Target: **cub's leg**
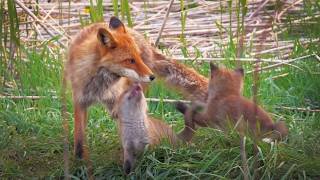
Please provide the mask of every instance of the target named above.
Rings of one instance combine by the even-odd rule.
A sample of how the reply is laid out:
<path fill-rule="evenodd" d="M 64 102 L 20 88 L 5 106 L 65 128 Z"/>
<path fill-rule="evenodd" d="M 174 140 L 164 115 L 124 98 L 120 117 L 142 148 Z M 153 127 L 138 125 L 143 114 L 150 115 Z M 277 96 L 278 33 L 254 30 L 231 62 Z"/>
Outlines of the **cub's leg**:
<path fill-rule="evenodd" d="M 124 162 L 123 167 L 125 174 L 129 175 L 131 171 L 132 172 L 135 167 L 136 162 L 138 157 L 143 153 L 145 148 L 145 147 L 149 144 L 144 142 L 138 141 L 136 142 L 133 141 L 126 143 L 127 144 L 123 147 L 124 151 Z"/>
<path fill-rule="evenodd" d="M 209 120 L 209 116 L 207 114 L 206 110 L 205 110 L 207 105 L 205 103 L 198 101 L 196 101 L 192 103 L 191 110 L 190 110 L 192 114 L 192 121 L 197 125 L 201 127 L 209 127 L 209 123 L 208 125 Z"/>
<path fill-rule="evenodd" d="M 203 126 L 207 126 L 207 124 L 205 123 L 207 119 L 204 113 L 200 112 L 197 111 L 201 111 L 199 110 L 204 109 L 204 104 L 202 103 L 196 102 L 191 105 L 191 107 L 190 107 L 185 104 L 181 102 L 178 102 L 176 105 L 177 110 L 184 114 L 185 126 L 185 127 L 178 135 L 178 137 L 184 141 L 191 141 L 192 138 L 196 129 L 195 125 Z"/>
<path fill-rule="evenodd" d="M 176 105 L 176 109 L 184 115 L 184 119 L 185 125 L 184 129 L 177 135 L 179 139 L 183 140 L 184 141 L 190 141 L 192 139 L 195 129 L 195 125 L 192 120 L 192 115 L 190 110 L 192 109 L 184 103 L 180 102 L 179 101 Z"/>
<path fill-rule="evenodd" d="M 126 175 L 130 174 L 131 170 L 132 171 L 136 160 L 134 155 L 135 153 L 135 149 L 133 143 L 134 142 L 129 142 L 123 147 L 124 155 L 123 168 Z"/>

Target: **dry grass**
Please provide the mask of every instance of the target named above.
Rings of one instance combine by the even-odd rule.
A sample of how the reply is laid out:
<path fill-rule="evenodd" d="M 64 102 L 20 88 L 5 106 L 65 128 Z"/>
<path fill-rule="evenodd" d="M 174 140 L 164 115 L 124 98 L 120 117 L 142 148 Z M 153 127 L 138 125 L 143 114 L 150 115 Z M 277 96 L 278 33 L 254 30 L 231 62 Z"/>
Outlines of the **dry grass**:
<path fill-rule="evenodd" d="M 257 100 L 271 112 L 276 119 L 285 119 L 291 133 L 285 142 L 274 145 L 263 143 L 259 144 L 260 148 L 259 160 L 261 164 L 259 176 L 263 179 L 311 179 L 320 177 L 319 114 L 317 110 L 320 106 L 319 91 L 319 46 L 320 30 L 318 26 L 320 15 L 319 4 L 292 0 L 286 1 L 225 1 L 174 1 L 160 40 L 159 47 L 164 53 L 194 68 L 204 75 L 208 74 L 208 61 L 216 61 L 230 67 L 241 64 L 247 71 L 244 93 L 247 97 L 256 96 Z M 101 13 L 106 21 L 114 14 L 120 15 L 126 23 L 132 22 L 133 28 L 142 33 L 153 43 L 158 36 L 170 1 L 123 1 L 113 0 L 97 7 L 88 1 L 74 2 L 56 2 L 48 3 L 41 1 L 38 5 L 35 0 L 16 0 L 17 14 L 6 5 L 10 0 L 0 2 L 0 18 L 0 37 L 1 41 L 0 52 L 1 61 L 0 70 L 0 103 L 0 178 L 13 178 L 40 177 L 63 178 L 63 134 L 59 95 L 61 88 L 61 71 L 66 47 L 70 39 L 84 24 L 99 20 Z M 215 178 L 224 179 L 242 179 L 240 166 L 239 139 L 235 133 L 226 135 L 214 130 L 202 129 L 197 133 L 193 144 L 176 149 L 172 149 L 165 144 L 154 150 L 146 152 L 131 178 L 148 179 L 182 178 L 191 179 Z M 88 136 L 95 175 L 97 179 L 110 178 L 124 178 L 119 161 L 119 143 L 114 122 L 106 116 L 104 110 L 99 106 L 91 109 L 88 125 Z M 181 116 L 170 103 L 181 98 L 179 94 L 166 88 L 161 81 L 152 86 L 148 93 L 150 114 L 163 118 L 177 130 L 182 129 L 183 122 Z M 73 179 L 87 178 L 86 169 L 82 162 L 78 162 L 70 158 L 70 172 Z M 252 172 L 252 140 L 247 141 L 249 165 Z M 71 97 L 67 93 L 67 117 L 72 118 Z M 258 79 L 252 76 L 255 67 L 259 74 Z M 256 84 L 256 94 L 252 90 L 252 84 Z M 70 119 L 70 138 L 73 123 Z"/>

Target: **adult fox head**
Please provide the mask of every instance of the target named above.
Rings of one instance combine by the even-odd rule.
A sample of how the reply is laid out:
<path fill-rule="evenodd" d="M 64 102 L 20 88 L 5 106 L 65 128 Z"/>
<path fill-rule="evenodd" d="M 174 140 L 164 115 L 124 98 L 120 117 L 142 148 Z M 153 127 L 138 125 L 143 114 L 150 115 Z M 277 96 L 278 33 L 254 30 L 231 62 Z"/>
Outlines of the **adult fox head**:
<path fill-rule="evenodd" d="M 105 27 L 100 27 L 97 31 L 98 47 L 100 56 L 99 63 L 106 67 L 111 71 L 121 76 L 127 77 L 135 81 L 144 82 L 149 82 L 155 79 L 155 77 L 149 67 L 145 65 L 140 55 L 140 51 L 133 38 L 127 31 L 123 23 L 116 17 L 111 17 L 109 24 L 109 28 Z"/>

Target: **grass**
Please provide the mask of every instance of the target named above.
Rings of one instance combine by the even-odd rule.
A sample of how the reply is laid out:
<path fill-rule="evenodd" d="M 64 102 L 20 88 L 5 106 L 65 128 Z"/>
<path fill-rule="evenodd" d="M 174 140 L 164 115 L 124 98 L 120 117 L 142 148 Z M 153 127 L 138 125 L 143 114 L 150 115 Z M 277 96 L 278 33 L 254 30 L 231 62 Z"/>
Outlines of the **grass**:
<path fill-rule="evenodd" d="M 61 64 L 49 56 L 43 56 L 32 52 L 28 57 L 29 61 L 18 66 L 18 70 L 25 73 L 20 79 L 21 87 L 15 92 L 24 95 L 36 94 L 49 96 L 38 101 L 22 100 L 17 101 L 9 100 L 1 100 L 0 127 L 1 136 L 0 147 L 0 174 L 2 178 L 47 177 L 57 178 L 63 176 L 63 164 L 62 159 L 63 145 L 62 128 L 60 112 L 60 101 L 50 98 L 51 91 L 59 92 Z M 313 57 L 295 64 L 306 71 L 298 70 L 292 67 L 284 67 L 280 73 L 290 73 L 286 78 L 271 79 L 280 72 L 274 70 L 261 74 L 261 81 L 259 91 L 259 102 L 277 117 L 283 117 L 290 128 L 290 134 L 288 140 L 275 146 L 271 146 L 265 143 L 261 143 L 261 150 L 260 159 L 263 163 L 261 173 L 265 179 L 272 178 L 276 179 L 284 177 L 288 179 L 295 178 L 314 178 L 319 177 L 320 161 L 319 154 L 320 150 L 319 141 L 320 115 L 315 113 L 305 113 L 279 110 L 275 108 L 280 105 L 296 107 L 319 107 L 320 97 L 316 95 L 320 88 L 319 83 L 315 83 L 320 76 L 314 73 L 319 70 L 319 64 Z M 154 150 L 147 151 L 131 178 L 148 178 L 152 179 L 173 178 L 241 178 L 239 146 L 239 139 L 235 134 L 227 135 L 212 129 L 201 129 L 196 135 L 192 145 L 185 145 L 176 149 L 171 149 L 166 143 Z M 108 117 L 101 106 L 96 106 L 90 109 L 87 135 L 90 148 L 90 152 L 97 178 L 116 178 L 123 177 L 120 161 L 120 145 L 116 130 L 115 122 Z M 168 123 L 173 124 L 176 131 L 182 129 L 183 120 L 181 116 L 172 105 L 165 104 L 161 103 L 150 103 L 150 113 L 157 117 L 164 118 Z M 171 98 L 177 97 L 176 93 L 167 90 L 161 81 L 151 87 L 148 96 L 152 97 Z M 72 172 L 75 177 L 85 176 L 84 166 L 72 159 Z M 251 90 L 252 78 L 247 76 L 245 82 L 245 94 L 251 98 Z M 252 163 L 252 144 L 250 140 L 247 146 L 249 155 L 249 162 Z M 68 106 L 68 112 L 72 112 L 72 105 L 69 97 Z M 71 129 L 70 138 L 74 134 Z M 74 123 L 70 121 L 70 128 Z"/>
<path fill-rule="evenodd" d="M 37 50 L 26 47 L 21 48 L 22 53 L 27 55 L 23 61 L 19 56 L 12 60 L 15 73 L 11 77 L 7 71 L 7 65 L 1 61 L 0 74 L 7 76 L 5 85 L 0 87 L 0 92 L 18 95 L 38 95 L 47 97 L 39 100 L 22 100 L 0 99 L 0 179 L 19 179 L 48 178 L 57 179 L 63 177 L 63 131 L 60 111 L 61 105 L 59 99 L 50 98 L 60 92 L 61 82 L 62 58 L 56 58 L 47 49 L 48 44 L 43 44 L 42 48 Z M 259 90 L 257 95 L 259 103 L 269 111 L 276 120 L 281 118 L 285 120 L 290 130 L 290 134 L 286 141 L 271 145 L 261 141 L 259 145 L 261 149 L 259 156 L 260 167 L 259 174 L 262 179 L 320 179 L 320 114 L 316 113 L 284 110 L 277 107 L 281 106 L 319 108 L 320 104 L 319 62 L 313 57 L 293 63 L 296 66 L 284 66 L 279 69 L 265 71 L 260 74 Z M 193 143 L 173 149 L 165 142 L 155 149 L 146 151 L 135 171 L 128 179 L 242 179 L 239 139 L 236 133 L 225 134 L 213 129 L 202 128 L 197 132 Z M 95 178 L 100 179 L 125 179 L 120 161 L 120 145 L 115 122 L 109 117 L 102 106 L 97 105 L 90 108 L 87 134 L 90 151 L 90 157 L 93 163 Z M 306 25 L 290 27 L 290 21 L 295 17 L 288 17 L 288 30 L 281 35 L 281 39 L 296 39 L 296 45 L 291 54 L 291 58 L 313 53 L 319 54 L 319 43 L 310 43 L 306 46 L 302 46 L 298 39 L 302 35 L 308 38 L 320 37 L 317 25 L 309 28 L 307 35 L 302 32 Z M 174 127 L 176 133 L 183 128 L 183 121 L 182 117 L 171 104 L 160 103 L 149 103 L 149 111 L 151 115 L 163 119 Z M 147 94 L 148 97 L 180 99 L 179 93 L 167 89 L 163 82 L 157 82 L 152 84 Z M 70 158 L 72 179 L 87 179 L 86 168 L 83 162 L 73 159 L 73 153 Z M 227 46 L 222 47 L 226 61 L 222 62 L 225 66 L 234 68 L 235 64 L 233 60 L 237 52 L 236 46 L 232 38 Z M 70 119 L 70 152 L 72 152 L 73 120 L 71 95 L 68 91 L 67 107 Z M 194 68 L 202 74 L 207 75 L 209 71 L 208 63 L 187 62 L 186 64 Z M 252 91 L 253 77 L 249 73 L 245 78 L 244 96 L 253 97 Z M 253 149 L 252 142 L 249 138 L 246 145 L 250 169 L 253 174 Z M 242 64 L 246 70 L 251 70 L 252 64 Z M 284 73 L 289 73 L 284 77 L 274 78 Z M 182 40 L 181 51 L 186 50 Z M 2 56 L 9 53 L 0 51 Z M 305 11 L 314 11 L 311 7 Z M 182 19 L 180 23 L 188 23 Z M 312 19 L 318 22 L 320 19 Z"/>

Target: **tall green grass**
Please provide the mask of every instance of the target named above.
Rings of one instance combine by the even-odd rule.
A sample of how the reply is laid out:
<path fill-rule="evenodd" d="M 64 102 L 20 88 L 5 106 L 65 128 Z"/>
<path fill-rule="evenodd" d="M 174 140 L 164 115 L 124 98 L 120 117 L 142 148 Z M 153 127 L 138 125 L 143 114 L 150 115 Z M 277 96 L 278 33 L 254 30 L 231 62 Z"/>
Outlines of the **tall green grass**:
<path fill-rule="evenodd" d="M 2 75 L 1 81 L 4 86 L 5 82 L 14 71 L 14 66 L 15 56 L 20 56 L 20 51 L 19 47 L 20 45 L 19 22 L 17 14 L 16 7 L 13 1 L 8 0 L 6 1 L 1 1 L 0 4 L 1 19 L 0 24 L 0 50 L 1 64 L 0 71 L 3 76 Z"/>
<path fill-rule="evenodd" d="M 81 15 L 79 11 L 79 17 L 80 23 L 82 26 L 83 27 L 88 25 L 92 23 L 101 22 L 105 21 L 104 20 L 104 13 L 103 0 L 95 0 L 95 3 L 93 0 L 89 0 L 90 4 L 89 7 L 85 7 L 84 11 L 88 11 L 89 13 L 89 19 L 85 16 Z"/>
<path fill-rule="evenodd" d="M 92 23 L 100 22 L 104 22 L 104 11 L 103 0 L 95 0 L 95 2 L 92 0 L 90 0 L 90 6 L 85 9 L 89 11 L 89 15 L 90 19 L 89 21 L 85 16 L 79 14 L 79 16 L 80 22 L 82 26 L 85 26 Z M 131 15 L 131 9 L 128 0 L 121 0 L 120 3 L 120 8 L 121 18 L 123 21 L 127 21 L 127 25 L 130 27 L 134 26 L 133 25 L 133 21 Z M 114 15 L 118 17 L 119 15 L 119 1 L 117 0 L 112 0 L 112 4 Z"/>
<path fill-rule="evenodd" d="M 8 41 L 6 39 L 6 38 L 4 30 L 3 23 L 0 22 L 0 57 L 1 61 L 0 68 L 1 71 L 0 72 L 2 78 L 0 79 L 2 86 L 5 83 L 6 71 L 5 72 L 7 61 L 7 54 L 4 42 Z M 4 1 L 1 1 L 0 4 L 0 19 L 4 20 L 5 16 L 4 15 Z"/>
<path fill-rule="evenodd" d="M 6 61 L 10 51 L 3 46 L 1 50 L 1 73 L 8 76 L 6 82 L 12 86 L 4 88 L 1 84 L 0 93 L 8 93 L 18 95 L 40 95 L 46 97 L 39 100 L 22 100 L 0 99 L 0 179 L 31 179 L 35 178 L 48 179 L 56 179 L 63 178 L 63 133 L 60 109 L 60 100 L 50 97 L 59 94 L 61 85 L 62 59 L 55 56 L 60 51 L 55 51 L 53 56 L 48 49 L 52 42 L 48 41 L 38 49 L 30 48 L 21 43 L 20 50 L 25 58 L 16 57 L 14 64 L 14 75 L 7 74 Z M 236 133 L 226 134 L 216 130 L 203 128 L 198 130 L 192 143 L 174 149 L 165 143 L 154 149 L 147 150 L 137 166 L 134 173 L 128 177 L 124 177 L 120 160 L 120 145 L 115 121 L 110 118 L 100 104 L 90 108 L 87 131 L 88 143 L 90 150 L 90 156 L 93 163 L 95 178 L 100 179 L 234 179 L 242 179 L 239 138 Z M 319 110 L 320 104 L 319 62 L 313 57 L 293 63 L 296 66 L 286 66 L 276 69 L 265 71 L 260 74 L 260 84 L 257 96 L 261 105 L 273 114 L 274 120 L 284 119 L 288 125 L 291 133 L 286 141 L 271 145 L 263 142 L 259 142 L 260 151 L 259 156 L 260 167 L 259 172 L 261 179 L 317 179 L 320 175 L 320 120 L 320 113 L 294 111 L 278 108 L 279 106 L 304 107 Z M 296 45 L 291 53 L 292 58 L 311 53 L 320 53 L 320 48 L 317 42 L 302 45 L 297 38 L 302 36 L 311 39 L 319 37 L 318 25 L 307 22 L 297 25 L 289 23 L 298 17 L 290 16 L 287 20 L 288 30 L 279 36 L 283 39 L 296 39 Z M 160 102 L 149 103 L 149 111 L 151 115 L 162 119 L 172 125 L 176 132 L 183 128 L 183 122 L 182 115 L 176 111 L 173 105 Z M 178 92 L 168 89 L 163 82 L 158 81 L 151 86 L 146 96 L 151 97 L 179 99 L 183 97 Z M 226 60 L 221 63 L 230 68 L 235 68 L 234 59 L 237 53 L 237 37 L 232 37 L 227 45 L 221 47 Z M 72 179 L 87 179 L 86 168 L 83 163 L 71 158 Z M 9 26 L 4 26 L 4 22 L 10 22 L 6 16 L 0 24 L 1 45 L 7 45 L 10 40 Z M 67 107 L 70 120 L 70 144 L 72 144 L 73 126 L 72 102 L 70 92 L 68 92 Z M 251 75 L 245 75 L 244 95 L 250 99 L 253 95 L 251 91 L 253 80 Z M 246 145 L 250 169 L 253 174 L 253 141 L 249 138 Z M 208 63 L 193 64 L 187 63 L 201 73 L 207 76 L 209 71 Z M 318 5 L 312 3 L 305 11 L 314 13 L 319 11 Z M 252 64 L 246 63 L 242 66 L 247 70 L 252 70 Z M 0 4 L 0 11 L 4 11 L 3 0 Z M 310 20 L 319 23 L 319 17 Z M 285 73 L 289 74 L 284 77 L 275 77 Z M 239 14 L 241 9 L 245 5 L 239 5 Z M 183 18 L 184 27 L 188 22 Z M 249 51 L 247 46 L 243 51 Z M 239 28 L 239 34 L 243 33 Z M 169 52 L 169 48 L 163 50 Z M 200 57 L 203 55 L 198 51 Z M 5 17 L 1 12 L 0 16 Z"/>
<path fill-rule="evenodd" d="M 118 17 L 119 12 L 118 11 L 118 0 L 112 0 L 113 7 L 114 15 Z"/>
<path fill-rule="evenodd" d="M 10 39 L 14 44 L 18 46 L 20 45 L 19 26 L 19 21 L 18 19 L 16 7 L 14 1 L 12 1 L 8 0 L 7 3 L 8 13 L 9 25 L 10 35 Z"/>
<path fill-rule="evenodd" d="M 129 27 L 132 27 L 133 25 L 132 19 L 131 16 L 131 9 L 129 5 L 129 1 L 127 0 L 121 0 L 121 16 L 124 21 L 126 18 Z"/>
<path fill-rule="evenodd" d="M 103 20 L 103 0 L 96 0 L 96 5 L 94 5 L 93 0 L 90 0 L 90 8 L 89 12 L 90 14 L 91 22 L 102 22 Z"/>
<path fill-rule="evenodd" d="M 187 44 L 187 40 L 185 38 L 185 33 L 184 35 L 186 25 L 187 13 L 187 11 L 185 9 L 186 7 L 184 3 L 184 0 L 181 0 L 180 3 L 180 7 L 181 11 L 180 15 L 181 29 L 180 42 L 182 43 L 182 47 L 181 50 L 184 57 L 187 57 L 188 55 Z"/>

